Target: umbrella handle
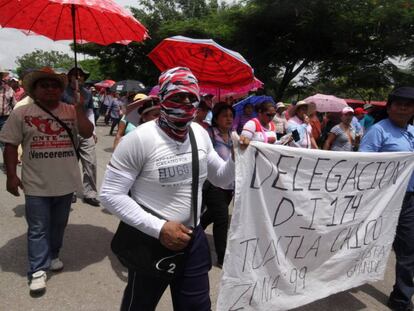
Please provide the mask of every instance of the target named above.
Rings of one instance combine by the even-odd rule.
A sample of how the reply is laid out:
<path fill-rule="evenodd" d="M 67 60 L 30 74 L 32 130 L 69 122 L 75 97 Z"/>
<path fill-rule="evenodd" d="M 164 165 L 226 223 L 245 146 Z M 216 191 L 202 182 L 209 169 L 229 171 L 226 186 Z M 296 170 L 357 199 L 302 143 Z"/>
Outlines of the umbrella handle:
<path fill-rule="evenodd" d="M 80 103 L 81 97 L 80 99 L 79 83 L 78 79 L 78 75 L 76 73 L 75 86 L 75 105 Z"/>

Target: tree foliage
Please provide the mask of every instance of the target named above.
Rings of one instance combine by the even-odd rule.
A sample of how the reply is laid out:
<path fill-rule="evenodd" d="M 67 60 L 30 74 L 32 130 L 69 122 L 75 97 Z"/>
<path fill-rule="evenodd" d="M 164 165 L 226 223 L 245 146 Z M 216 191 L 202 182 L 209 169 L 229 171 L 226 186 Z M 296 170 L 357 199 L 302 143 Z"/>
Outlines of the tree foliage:
<path fill-rule="evenodd" d="M 48 67 L 61 69 L 66 70 L 73 66 L 75 60 L 67 54 L 57 51 L 45 51 L 37 49 L 30 53 L 25 54 L 22 56 L 17 58 L 16 63 L 18 65 L 17 70 L 18 75 L 21 76 L 25 71 L 33 69 L 38 69 L 44 67 Z"/>
<path fill-rule="evenodd" d="M 98 58 L 100 67 L 105 77 L 117 80 L 130 78 L 140 80 L 149 85 L 155 84 L 159 72 L 146 55 L 163 39 L 175 35 L 182 35 L 197 38 L 211 38 L 226 47 L 240 52 L 254 68 L 256 76 L 264 82 L 267 89 L 278 99 L 284 99 L 295 92 L 305 92 L 321 88 L 330 93 L 336 91 L 361 97 L 379 97 L 393 85 L 409 82 L 412 71 L 402 72 L 391 62 L 389 58 L 414 58 L 414 6 L 412 1 L 406 0 L 246 0 L 231 5 L 214 0 L 140 0 L 138 8 L 131 8 L 133 13 L 149 30 L 151 38 L 142 43 L 132 43 L 127 46 L 112 45 L 105 47 L 89 44 L 81 47 L 83 52 Z M 305 79 L 297 79 L 304 72 L 312 73 Z"/>

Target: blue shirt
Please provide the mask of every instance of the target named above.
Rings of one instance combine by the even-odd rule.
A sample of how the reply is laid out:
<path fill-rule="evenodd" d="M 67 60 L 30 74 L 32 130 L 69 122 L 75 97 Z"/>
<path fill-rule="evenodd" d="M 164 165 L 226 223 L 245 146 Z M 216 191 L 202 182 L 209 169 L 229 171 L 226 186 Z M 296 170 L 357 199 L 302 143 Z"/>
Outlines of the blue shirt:
<path fill-rule="evenodd" d="M 352 119 L 351 126 L 352 124 L 352 126 L 355 130 L 356 135 L 361 135 L 362 137 L 363 132 L 363 128 L 358 119 L 354 116 Z"/>
<path fill-rule="evenodd" d="M 90 91 L 85 88 L 81 86 L 80 87 L 80 92 L 81 96 L 84 100 L 84 110 L 93 109 L 94 107 L 92 95 Z M 74 96 L 74 90 L 69 86 L 67 86 L 64 91 L 62 97 L 62 101 L 68 104 L 74 104 L 75 101 Z"/>
<path fill-rule="evenodd" d="M 367 152 L 401 152 L 414 151 L 414 126 L 408 125 L 406 129 L 398 127 L 387 118 L 373 125 L 368 132 L 364 135 L 358 151 Z M 412 175 L 408 185 L 407 191 L 412 192 L 414 191 L 414 173 Z"/>

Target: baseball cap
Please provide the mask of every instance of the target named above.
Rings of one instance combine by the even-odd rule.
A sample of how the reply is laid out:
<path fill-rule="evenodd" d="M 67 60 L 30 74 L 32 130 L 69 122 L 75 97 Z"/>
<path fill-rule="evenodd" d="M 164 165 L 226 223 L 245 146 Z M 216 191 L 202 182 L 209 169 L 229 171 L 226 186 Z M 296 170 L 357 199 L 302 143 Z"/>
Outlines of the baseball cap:
<path fill-rule="evenodd" d="M 366 114 L 366 112 L 363 108 L 359 107 L 357 109 L 356 107 L 354 111 L 355 113 L 356 114 Z"/>
<path fill-rule="evenodd" d="M 353 108 L 349 107 L 346 107 L 342 109 L 342 114 L 346 114 L 350 113 L 354 114 L 354 112 Z"/>

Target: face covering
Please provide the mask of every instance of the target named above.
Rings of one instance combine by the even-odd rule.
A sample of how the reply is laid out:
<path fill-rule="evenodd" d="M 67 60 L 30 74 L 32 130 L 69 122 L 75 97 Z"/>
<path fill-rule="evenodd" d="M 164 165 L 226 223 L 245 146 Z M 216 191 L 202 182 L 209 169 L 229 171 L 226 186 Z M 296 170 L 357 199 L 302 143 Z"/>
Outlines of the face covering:
<path fill-rule="evenodd" d="M 169 136 L 174 139 L 182 142 L 186 139 L 189 127 L 196 114 L 196 108 L 200 99 L 198 81 L 189 69 L 184 67 L 176 67 L 162 73 L 159 79 L 160 90 L 159 93 L 161 110 L 160 111 L 160 116 L 158 120 L 158 124 L 163 131 Z M 195 95 L 197 99 L 197 101 L 190 104 L 177 103 L 169 100 L 170 97 L 178 93 L 187 93 Z"/>

